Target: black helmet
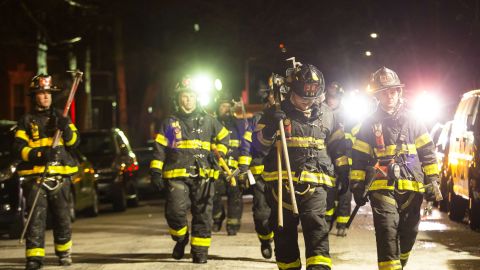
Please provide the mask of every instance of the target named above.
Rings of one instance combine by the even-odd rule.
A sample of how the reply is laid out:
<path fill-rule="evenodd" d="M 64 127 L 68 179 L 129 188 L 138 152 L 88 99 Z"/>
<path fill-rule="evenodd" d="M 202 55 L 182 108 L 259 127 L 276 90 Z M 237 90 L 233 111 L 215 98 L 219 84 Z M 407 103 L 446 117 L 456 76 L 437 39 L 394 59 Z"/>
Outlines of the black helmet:
<path fill-rule="evenodd" d="M 287 84 L 293 92 L 299 96 L 306 98 L 313 99 L 319 97 L 324 92 L 325 88 L 325 84 L 323 74 L 314 66 L 310 64 L 306 64 L 296 69 L 287 79 Z"/>
<path fill-rule="evenodd" d="M 185 75 L 179 82 L 178 81 L 175 87 L 175 94 L 178 96 L 179 93 L 184 92 L 193 92 L 192 84 L 192 80 L 190 76 L 189 75 Z"/>
<path fill-rule="evenodd" d="M 326 90 L 326 98 L 339 98 L 341 99 L 343 97 L 344 91 L 342 87 L 339 83 L 334 81 L 335 82 L 330 83 Z"/>
<path fill-rule="evenodd" d="M 32 78 L 29 90 L 29 95 L 34 95 L 38 92 L 42 91 L 46 91 L 51 93 L 54 92 L 58 92 L 62 91 L 62 89 L 56 86 L 52 85 L 52 77 L 49 75 L 41 74 Z"/>
<path fill-rule="evenodd" d="M 392 88 L 401 88 L 406 85 L 402 84 L 397 74 L 393 70 L 383 67 L 374 72 L 371 76 L 370 83 L 368 87 L 368 92 L 375 94 L 381 91 Z"/>

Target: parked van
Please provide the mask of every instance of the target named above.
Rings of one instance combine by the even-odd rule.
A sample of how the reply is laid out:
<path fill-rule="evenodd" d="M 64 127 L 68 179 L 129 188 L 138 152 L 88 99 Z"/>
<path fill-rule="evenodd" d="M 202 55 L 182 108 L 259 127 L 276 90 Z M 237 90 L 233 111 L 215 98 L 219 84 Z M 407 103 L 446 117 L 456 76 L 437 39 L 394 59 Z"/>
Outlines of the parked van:
<path fill-rule="evenodd" d="M 464 94 L 456 110 L 450 131 L 448 155 L 448 167 L 442 174 L 443 178 L 447 178 L 447 186 L 448 214 L 451 220 L 461 221 L 467 218 L 472 229 L 480 229 L 480 156 L 478 152 L 480 144 L 480 90 L 474 90 Z"/>

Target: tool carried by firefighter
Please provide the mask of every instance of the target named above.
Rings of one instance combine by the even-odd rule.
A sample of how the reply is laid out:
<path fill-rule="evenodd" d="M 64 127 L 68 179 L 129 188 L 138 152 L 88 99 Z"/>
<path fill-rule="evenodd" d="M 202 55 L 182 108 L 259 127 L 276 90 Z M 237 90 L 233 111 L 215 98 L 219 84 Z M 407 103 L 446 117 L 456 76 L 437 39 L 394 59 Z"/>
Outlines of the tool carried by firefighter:
<path fill-rule="evenodd" d="M 53 165 L 51 161 L 46 161 L 45 169 L 42 175 L 37 182 L 39 188 L 37 189 L 35 197 L 27 218 L 26 222 L 19 240 L 20 244 L 23 244 L 24 237 L 28 227 L 34 211 L 40 194 L 40 190 L 41 186 L 45 186 L 49 189 L 55 189 L 48 186 L 44 184 L 44 183 L 47 178 L 49 167 Z M 67 117 L 71 105 L 74 99 L 76 91 L 81 81 L 84 72 L 77 70 L 75 71 L 69 71 L 67 72 L 72 73 L 73 79 L 72 85 L 70 90 L 69 95 L 62 114 L 63 117 Z M 62 135 L 62 131 L 59 129 L 57 129 L 54 134 L 51 148 L 54 149 L 59 145 L 60 139 Z"/>
<path fill-rule="evenodd" d="M 215 145 L 211 144 L 211 149 L 216 157 L 219 163 L 219 164 L 222 168 L 227 174 L 230 178 L 230 184 L 231 186 L 235 186 L 237 185 L 235 177 L 234 178 L 232 172 L 223 158 L 222 158 Z"/>
<path fill-rule="evenodd" d="M 279 163 L 280 167 L 278 171 L 279 175 L 278 195 L 281 196 L 282 192 L 283 183 L 282 179 L 281 160 L 280 157 L 283 153 L 288 180 L 288 187 L 291 192 L 289 192 L 292 205 L 292 210 L 295 215 L 298 215 L 298 209 L 294 191 L 293 180 L 290 163 L 287 145 L 284 124 L 284 122 L 281 118 L 279 121 L 280 141 L 277 141 L 277 159 L 281 161 Z M 281 92 L 280 88 L 285 82 L 284 78 L 276 74 L 272 74 L 272 87 L 274 92 L 275 104 L 277 110 L 281 110 Z M 279 212 L 283 209 L 279 206 Z M 281 203 L 280 196 L 279 198 L 279 204 Z M 283 151 L 279 151 L 280 148 Z"/>

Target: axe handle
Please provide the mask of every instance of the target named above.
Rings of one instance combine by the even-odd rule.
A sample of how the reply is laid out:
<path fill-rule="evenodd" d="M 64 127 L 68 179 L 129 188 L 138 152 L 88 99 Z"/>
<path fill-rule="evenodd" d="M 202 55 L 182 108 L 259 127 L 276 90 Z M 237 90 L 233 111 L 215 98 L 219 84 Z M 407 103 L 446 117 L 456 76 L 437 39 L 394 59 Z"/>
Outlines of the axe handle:
<path fill-rule="evenodd" d="M 281 143 L 282 142 L 278 141 L 276 142 L 277 146 L 277 160 L 278 180 L 277 190 L 278 198 L 278 215 L 277 213 L 278 219 L 278 226 L 279 228 L 283 228 L 283 190 L 282 169 L 282 152 Z"/>

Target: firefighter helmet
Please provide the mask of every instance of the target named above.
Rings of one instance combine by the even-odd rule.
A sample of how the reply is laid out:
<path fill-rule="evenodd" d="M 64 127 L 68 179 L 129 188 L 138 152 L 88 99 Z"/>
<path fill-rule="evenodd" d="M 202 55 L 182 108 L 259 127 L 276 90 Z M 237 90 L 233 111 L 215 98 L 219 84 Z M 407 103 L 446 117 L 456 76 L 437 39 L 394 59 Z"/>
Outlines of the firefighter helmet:
<path fill-rule="evenodd" d="M 320 96 L 324 92 L 325 88 L 324 78 L 322 73 L 314 66 L 310 64 L 306 64 L 296 69 L 287 79 L 287 84 L 293 92 L 301 97 L 309 99 L 314 99 Z"/>
<path fill-rule="evenodd" d="M 381 91 L 392 88 L 401 88 L 406 85 L 402 84 L 397 74 L 393 70 L 383 67 L 374 72 L 371 76 L 370 83 L 368 87 L 368 92 L 375 94 Z"/>
<path fill-rule="evenodd" d="M 177 95 L 182 92 L 191 92 L 193 91 L 192 84 L 192 80 L 190 76 L 189 75 L 185 75 L 176 85 L 175 87 L 175 91 L 176 95 Z"/>
<path fill-rule="evenodd" d="M 52 85 L 52 77 L 49 75 L 41 74 L 32 78 L 29 90 L 29 95 L 33 95 L 32 96 L 38 92 L 45 91 L 52 93 L 53 92 L 58 92 L 62 91 L 62 89 L 56 86 Z"/>
<path fill-rule="evenodd" d="M 337 82 L 333 82 L 327 87 L 326 92 L 326 98 L 337 98 L 341 99 L 343 97 L 344 91 L 341 85 Z"/>

